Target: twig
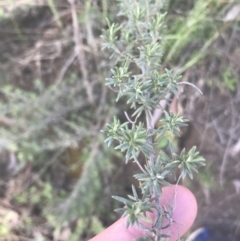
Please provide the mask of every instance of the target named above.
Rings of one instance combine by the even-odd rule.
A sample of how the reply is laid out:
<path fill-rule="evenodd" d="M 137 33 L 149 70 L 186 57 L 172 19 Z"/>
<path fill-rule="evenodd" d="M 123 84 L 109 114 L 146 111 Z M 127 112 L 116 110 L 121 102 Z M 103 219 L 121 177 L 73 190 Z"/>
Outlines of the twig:
<path fill-rule="evenodd" d="M 160 103 L 159 103 L 162 108 L 160 109 L 155 109 L 151 120 L 151 126 L 153 126 L 154 127 L 159 119 L 161 118 L 163 111 L 164 110 L 166 109 L 167 103 L 167 99 L 168 101 L 171 97 L 171 93 L 168 93 L 165 97 L 165 99 L 161 100 Z"/>
<path fill-rule="evenodd" d="M 184 84 L 189 85 L 196 89 L 201 95 L 203 95 L 202 91 L 195 85 L 189 82 L 178 82 L 179 85 Z"/>
<path fill-rule="evenodd" d="M 220 184 L 223 185 L 224 181 L 224 176 L 225 170 L 229 155 L 229 149 L 232 143 L 233 139 L 233 128 L 236 123 L 235 119 L 234 118 L 232 114 L 231 126 L 230 130 L 230 134 L 225 151 L 223 156 L 223 160 L 220 168 Z M 231 108 L 232 112 L 230 113 L 234 113 L 234 108 L 232 102 L 231 103 Z"/>
<path fill-rule="evenodd" d="M 124 111 L 124 113 L 127 119 L 131 124 L 135 124 L 136 122 L 136 120 L 134 121 L 131 120 L 126 111 Z"/>
<path fill-rule="evenodd" d="M 98 72 L 99 65 L 98 64 L 98 47 L 96 39 L 94 37 L 92 25 L 92 19 L 89 17 L 91 16 L 89 12 L 90 11 L 90 7 L 91 1 L 86 1 L 85 6 L 86 10 L 85 17 L 86 28 L 87 34 L 87 42 L 91 47 L 91 51 L 93 55 L 95 63 Z"/>
<path fill-rule="evenodd" d="M 82 42 L 83 38 L 80 30 L 79 29 L 77 13 L 74 0 L 68 0 L 71 6 L 72 21 L 74 38 L 75 45 L 75 49 L 78 60 L 80 71 L 81 69 L 83 83 L 86 90 L 89 102 L 93 105 L 94 103 L 94 99 L 91 87 L 89 81 L 87 80 L 88 76 L 88 72 L 86 67 L 85 64 L 85 60 L 86 58 L 85 53 L 82 46 L 83 44 Z"/>
<path fill-rule="evenodd" d="M 146 172 L 142 166 L 136 158 L 134 161 L 139 167 L 143 173 L 147 173 Z"/>
<path fill-rule="evenodd" d="M 66 72 L 73 62 L 77 55 L 78 54 L 74 51 L 73 51 L 64 64 L 59 73 L 56 79 L 55 84 L 58 85 L 62 80 Z"/>

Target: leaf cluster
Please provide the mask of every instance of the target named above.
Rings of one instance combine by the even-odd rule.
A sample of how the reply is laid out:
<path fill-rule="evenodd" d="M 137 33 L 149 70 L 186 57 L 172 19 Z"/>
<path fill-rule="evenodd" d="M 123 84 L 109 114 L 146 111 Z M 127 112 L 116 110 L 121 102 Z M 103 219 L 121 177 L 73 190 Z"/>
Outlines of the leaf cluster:
<path fill-rule="evenodd" d="M 117 100 L 124 96 L 128 97 L 127 103 L 136 110 L 133 115 L 138 117 L 146 109 L 152 110 L 155 108 L 160 108 L 159 101 L 164 98 L 167 93 L 171 92 L 176 94 L 180 88 L 177 83 L 180 78 L 179 74 L 174 73 L 170 70 L 161 71 L 161 59 L 163 55 L 162 48 L 163 41 L 161 33 L 165 27 L 164 22 L 165 13 L 163 11 L 164 1 L 138 1 L 120 0 L 120 10 L 119 15 L 125 18 L 121 24 L 111 23 L 107 19 L 108 28 L 104 33 L 102 37 L 104 41 L 103 45 L 103 49 L 107 48 L 112 50 L 112 56 L 117 55 L 119 64 L 112 71 L 112 77 L 106 80 L 106 84 L 111 87 L 115 88 L 118 93 Z M 129 64 L 137 66 L 143 73 L 133 75 L 129 70 Z"/>
<path fill-rule="evenodd" d="M 144 128 L 143 123 L 139 123 L 138 125 L 132 125 L 131 129 L 128 126 L 129 123 L 127 122 L 120 124 L 119 119 L 118 121 L 115 116 L 112 126 L 111 124 L 106 124 L 105 134 L 109 137 L 104 141 L 107 142 L 109 146 L 113 141 L 114 140 L 116 140 L 120 143 L 114 148 L 123 151 L 121 152 L 126 152 L 125 159 L 126 159 L 126 163 L 131 159 L 132 159 L 136 160 L 141 152 L 145 154 L 147 158 L 150 154 L 152 150 L 151 146 L 147 141 L 150 135 L 148 134 L 146 129 Z"/>
<path fill-rule="evenodd" d="M 128 199 L 116 196 L 113 196 L 113 198 L 123 203 L 124 203 L 125 206 L 122 208 L 115 209 L 116 213 L 117 212 L 123 213 L 121 217 L 128 216 L 127 225 L 126 223 L 127 228 L 131 225 L 137 224 L 135 225 L 140 225 L 142 224 L 138 221 L 140 220 L 144 220 L 145 222 L 149 222 L 149 220 L 146 215 L 148 211 L 149 212 L 152 212 L 152 205 L 147 198 L 144 202 L 141 198 L 139 198 L 136 190 L 134 186 L 132 184 L 132 189 L 133 195 L 128 195 Z"/>

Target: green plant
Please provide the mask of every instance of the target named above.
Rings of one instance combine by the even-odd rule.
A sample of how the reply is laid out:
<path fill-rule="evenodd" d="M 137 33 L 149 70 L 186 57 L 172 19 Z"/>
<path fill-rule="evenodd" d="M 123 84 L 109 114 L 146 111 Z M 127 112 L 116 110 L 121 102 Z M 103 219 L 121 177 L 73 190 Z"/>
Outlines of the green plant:
<path fill-rule="evenodd" d="M 106 84 L 118 92 L 117 100 L 125 96 L 128 98 L 127 102 L 134 111 L 131 117 L 125 112 L 127 121 L 122 123 L 115 117 L 112 124 L 107 124 L 104 132 L 107 136 L 106 142 L 108 146 L 114 143 L 119 143 L 114 149 L 118 149 L 125 153 L 126 164 L 131 160 L 137 164 L 141 172 L 133 176 L 139 181 L 140 193 L 133 185 L 132 188 L 133 195 L 128 195 L 129 199 L 116 196 L 112 197 L 124 204 L 124 207 L 116 210 L 128 217 L 126 226 L 137 225 L 143 229 L 148 233 L 146 237 L 141 237 L 140 240 L 158 241 L 169 237 L 161 232 L 163 229 L 169 227 L 174 220 L 172 220 L 172 209 L 164 207 L 158 202 L 162 192 L 162 187 L 171 184 L 166 180 L 170 176 L 175 177 L 174 168 L 179 167 L 181 171 L 178 181 L 186 176 L 193 177 L 193 172 L 197 170 L 198 166 L 204 165 L 204 158 L 200 156 L 194 146 L 188 153 L 184 150 L 178 155 L 172 142 L 172 136 L 179 135 L 180 128 L 186 124 L 187 120 L 177 114 L 169 113 L 163 110 L 165 115 L 161 120 L 161 126 L 156 129 L 152 123 L 152 113 L 154 109 L 162 109 L 160 102 L 169 93 L 176 95 L 180 89 L 181 82 L 179 82 L 180 76 L 172 71 L 167 69 L 163 70 L 160 65 L 162 56 L 162 50 L 163 38 L 162 33 L 165 26 L 164 22 L 166 1 L 160 0 L 140 0 L 136 1 L 126 0 L 120 0 L 120 10 L 119 14 L 122 20 L 121 24 L 117 24 L 108 22 L 109 27 L 105 32 L 103 36 L 104 41 L 103 49 L 110 49 L 112 53 L 111 57 L 116 57 L 116 62 L 115 67 L 112 71 L 112 77 L 105 80 Z M 164 137 L 168 139 L 168 144 L 169 154 L 158 148 L 158 141 Z M 155 212 L 155 219 L 151 220 L 146 213 Z M 144 166 L 140 160 L 143 155 L 145 162 Z M 163 219 L 168 221 L 167 225 L 163 226 Z"/>
<path fill-rule="evenodd" d="M 224 87 L 225 87 L 229 90 L 233 92 L 236 91 L 238 82 L 239 80 L 236 78 L 235 77 L 232 72 L 229 68 L 224 71 L 223 71 L 222 75 L 223 83 L 222 83 Z"/>

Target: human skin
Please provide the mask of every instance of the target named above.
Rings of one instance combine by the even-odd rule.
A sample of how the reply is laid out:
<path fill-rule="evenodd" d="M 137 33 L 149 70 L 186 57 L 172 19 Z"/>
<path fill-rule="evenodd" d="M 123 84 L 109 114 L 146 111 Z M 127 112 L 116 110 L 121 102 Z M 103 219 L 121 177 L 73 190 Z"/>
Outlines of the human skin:
<path fill-rule="evenodd" d="M 171 236 L 168 241 L 176 241 L 180 237 L 190 228 L 194 221 L 197 213 L 197 203 L 195 198 L 193 194 L 186 188 L 182 186 L 178 185 L 178 186 L 167 187 L 163 188 L 163 193 L 160 202 L 163 205 L 170 205 L 174 207 L 173 212 L 173 216 L 172 218 L 174 221 L 170 227 L 166 229 L 164 229 L 164 233 L 172 235 Z M 101 233 L 88 241 L 132 241 L 137 240 L 135 239 L 144 235 L 143 231 L 135 226 L 126 229 L 126 218 L 121 218 Z"/>

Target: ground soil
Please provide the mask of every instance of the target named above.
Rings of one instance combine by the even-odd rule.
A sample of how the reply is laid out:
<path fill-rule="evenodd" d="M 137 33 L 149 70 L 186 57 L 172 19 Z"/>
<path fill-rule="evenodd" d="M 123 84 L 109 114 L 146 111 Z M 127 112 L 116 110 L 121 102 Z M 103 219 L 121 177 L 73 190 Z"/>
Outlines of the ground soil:
<path fill-rule="evenodd" d="M 205 157 L 207 166 L 201 170 L 199 174 L 195 176 L 196 180 L 192 183 L 188 180 L 183 182 L 193 191 L 197 199 L 199 207 L 199 211 L 193 229 L 200 227 L 205 227 L 209 229 L 211 234 L 209 241 L 217 241 L 240 240 L 240 194 L 239 190 L 240 168 L 239 162 L 240 156 L 239 152 L 233 153 L 232 148 L 239 140 L 239 130 L 240 124 L 239 120 L 240 114 L 240 97 L 238 93 L 228 93 L 212 88 L 205 87 L 202 96 L 196 93 L 191 89 L 187 88 L 180 99 L 184 100 L 184 115 L 190 119 L 190 124 L 185 133 L 180 139 L 179 147 L 188 149 L 196 145 L 201 154 Z"/>

